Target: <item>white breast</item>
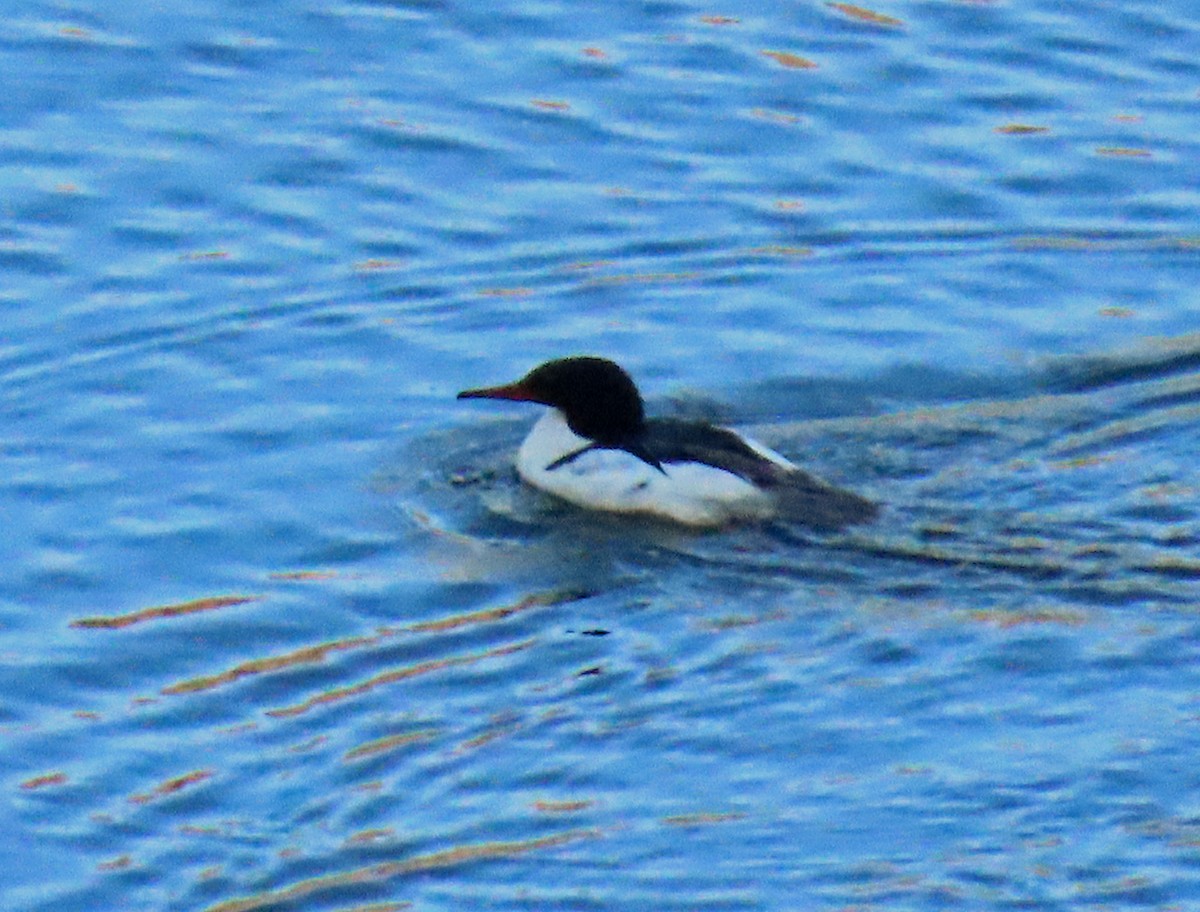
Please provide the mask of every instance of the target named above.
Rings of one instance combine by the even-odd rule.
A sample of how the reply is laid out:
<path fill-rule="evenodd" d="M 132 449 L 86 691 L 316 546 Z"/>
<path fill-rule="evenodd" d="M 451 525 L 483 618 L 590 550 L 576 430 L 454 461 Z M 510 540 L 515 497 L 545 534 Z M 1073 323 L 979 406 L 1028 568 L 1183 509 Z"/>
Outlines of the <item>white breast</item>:
<path fill-rule="evenodd" d="M 714 526 L 736 519 L 766 518 L 774 512 L 772 497 L 738 475 L 698 463 L 674 463 L 664 465 L 665 473 L 622 450 L 591 450 L 551 470 L 546 469 L 557 459 L 586 447 L 590 441 L 571 432 L 561 412 L 552 408 L 538 421 L 518 451 L 516 463 L 519 474 L 527 483 L 579 506 L 613 512 L 653 514 L 692 526 Z"/>

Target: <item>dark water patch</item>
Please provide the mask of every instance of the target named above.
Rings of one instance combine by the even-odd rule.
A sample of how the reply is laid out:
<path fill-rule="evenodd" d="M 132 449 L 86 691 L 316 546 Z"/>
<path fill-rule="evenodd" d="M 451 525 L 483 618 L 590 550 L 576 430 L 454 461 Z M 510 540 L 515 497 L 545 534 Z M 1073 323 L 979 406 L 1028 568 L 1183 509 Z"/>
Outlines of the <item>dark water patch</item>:
<path fill-rule="evenodd" d="M 325 186 L 330 182 L 350 173 L 352 166 L 343 159 L 314 154 L 310 151 L 302 157 L 295 157 L 291 160 L 278 163 L 259 179 L 265 186 L 276 188 L 300 189 Z"/>
<path fill-rule="evenodd" d="M 1131 567 L 1136 571 L 1181 580 L 1200 580 L 1200 561 L 1186 558 L 1174 558 L 1165 556 L 1147 564 Z M 1189 514 L 1189 518 L 1193 518 L 1195 514 Z"/>
<path fill-rule="evenodd" d="M 386 118 L 379 121 L 359 123 L 354 128 L 352 135 L 369 147 L 393 153 L 423 153 L 440 157 L 449 155 L 459 159 L 464 167 L 472 165 L 481 166 L 502 151 L 493 142 L 458 131 L 451 125 L 430 125 Z"/>
<path fill-rule="evenodd" d="M 40 277 L 61 275 L 66 267 L 60 251 L 55 244 L 45 244 L 34 241 L 16 240 L 0 244 L 0 268 L 16 273 Z"/>
<path fill-rule="evenodd" d="M 1086 392 L 1165 378 L 1188 377 L 1200 369 L 1200 337 L 1186 336 L 1157 340 L 1138 351 L 1109 355 L 1068 358 L 1047 365 L 1045 383 L 1050 389 L 1066 392 Z"/>
<path fill-rule="evenodd" d="M 289 52 L 270 39 L 244 34 L 240 36 L 234 35 L 201 43 L 185 43 L 179 50 L 189 65 L 208 75 L 225 74 L 232 77 L 239 70 L 261 70 L 271 65 L 277 65 L 281 62 L 272 58 Z"/>

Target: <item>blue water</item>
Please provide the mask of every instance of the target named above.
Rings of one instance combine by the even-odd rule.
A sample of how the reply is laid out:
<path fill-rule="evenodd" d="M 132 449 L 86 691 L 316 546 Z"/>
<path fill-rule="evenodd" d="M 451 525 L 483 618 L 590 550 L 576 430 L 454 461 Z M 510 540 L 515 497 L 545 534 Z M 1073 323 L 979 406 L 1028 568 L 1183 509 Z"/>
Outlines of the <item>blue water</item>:
<path fill-rule="evenodd" d="M 18 910 L 400 910 L 1184 909 L 1200 907 L 1200 307 L 1200 20 L 1189 2 L 787 4 L 382 2 L 105 4 L 21 3 L 0 24 L 0 517 L 0 908 Z M 827 537 L 775 524 L 702 534 L 581 514 L 520 486 L 510 460 L 534 410 L 453 400 L 457 389 L 511 380 L 543 359 L 582 351 L 617 358 L 640 380 L 654 409 L 736 423 L 821 475 L 884 503 L 879 523 Z"/>

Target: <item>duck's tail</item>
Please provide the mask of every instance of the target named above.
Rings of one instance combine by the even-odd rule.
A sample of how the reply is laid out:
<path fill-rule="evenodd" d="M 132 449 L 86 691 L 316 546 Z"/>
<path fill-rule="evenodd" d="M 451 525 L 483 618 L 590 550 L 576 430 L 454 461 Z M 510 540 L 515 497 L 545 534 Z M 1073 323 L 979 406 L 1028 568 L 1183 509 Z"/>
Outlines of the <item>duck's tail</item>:
<path fill-rule="evenodd" d="M 849 526 L 870 522 L 878 517 L 880 508 L 878 504 L 853 492 L 833 486 L 801 471 L 790 472 L 771 488 L 776 499 L 779 519 L 799 523 L 820 531 L 834 531 Z"/>

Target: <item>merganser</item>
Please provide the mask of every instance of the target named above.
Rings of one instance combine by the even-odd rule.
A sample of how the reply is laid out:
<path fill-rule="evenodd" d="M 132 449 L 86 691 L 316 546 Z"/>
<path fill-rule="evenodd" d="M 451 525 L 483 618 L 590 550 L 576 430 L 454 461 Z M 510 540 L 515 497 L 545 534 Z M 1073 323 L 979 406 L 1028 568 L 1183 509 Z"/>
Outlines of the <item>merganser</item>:
<path fill-rule="evenodd" d="M 532 402 L 550 406 L 520 446 L 516 460 L 517 472 L 527 483 L 579 506 L 611 512 L 650 514 L 695 527 L 719 526 L 735 520 L 785 518 L 825 531 L 872 520 L 879 512 L 876 503 L 810 476 L 781 455 L 726 428 L 705 423 L 669 418 L 646 419 L 641 394 L 630 377 L 620 366 L 604 358 L 580 356 L 548 361 L 512 384 L 461 391 L 457 399 L 481 398 Z"/>

